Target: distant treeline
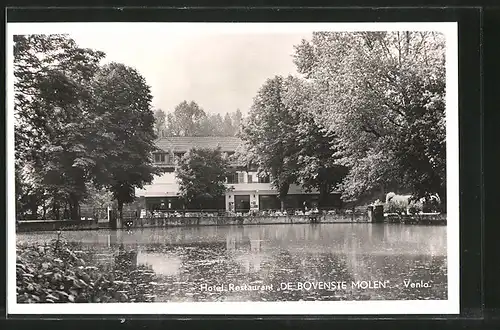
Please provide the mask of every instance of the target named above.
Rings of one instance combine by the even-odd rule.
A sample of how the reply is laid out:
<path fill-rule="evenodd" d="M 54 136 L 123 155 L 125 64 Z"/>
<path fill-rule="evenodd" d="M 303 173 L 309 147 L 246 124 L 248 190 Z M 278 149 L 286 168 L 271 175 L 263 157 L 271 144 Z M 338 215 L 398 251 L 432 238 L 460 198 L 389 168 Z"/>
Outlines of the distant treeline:
<path fill-rule="evenodd" d="M 192 101 L 191 102 L 183 101 L 175 107 L 174 112 L 166 112 L 161 109 L 156 109 L 154 113 L 155 117 L 155 130 L 158 137 L 169 136 L 235 136 L 239 131 L 242 119 L 242 112 L 238 109 L 232 113 L 227 113 L 223 116 L 219 114 L 206 113 L 196 102 Z"/>

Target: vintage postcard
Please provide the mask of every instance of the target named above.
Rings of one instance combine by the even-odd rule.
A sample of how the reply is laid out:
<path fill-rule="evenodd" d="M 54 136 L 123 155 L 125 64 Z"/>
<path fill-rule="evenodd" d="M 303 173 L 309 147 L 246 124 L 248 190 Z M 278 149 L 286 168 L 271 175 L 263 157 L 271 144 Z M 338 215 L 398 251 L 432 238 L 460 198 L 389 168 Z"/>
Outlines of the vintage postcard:
<path fill-rule="evenodd" d="M 8 241 L 8 314 L 225 314 L 295 315 L 342 314 L 459 314 L 459 168 L 457 23 L 9 23 L 7 27 Z"/>

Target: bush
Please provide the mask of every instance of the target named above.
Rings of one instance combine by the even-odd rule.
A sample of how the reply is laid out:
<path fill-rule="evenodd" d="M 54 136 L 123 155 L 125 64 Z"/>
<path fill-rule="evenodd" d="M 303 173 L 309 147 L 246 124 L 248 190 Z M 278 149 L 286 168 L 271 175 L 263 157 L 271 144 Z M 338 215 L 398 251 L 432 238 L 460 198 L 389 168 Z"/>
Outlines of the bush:
<path fill-rule="evenodd" d="M 47 245 L 17 246 L 17 256 L 16 265 L 17 299 L 18 303 L 60 303 L 67 302 L 72 303 L 85 302 L 89 303 L 110 302 L 154 302 L 153 288 L 155 276 L 153 271 L 143 266 L 132 266 L 130 260 L 135 252 L 122 250 L 114 257 L 115 261 L 111 270 L 105 269 L 105 267 L 96 263 L 89 253 L 75 251 L 70 243 L 56 238 Z"/>
<path fill-rule="evenodd" d="M 434 200 L 429 200 L 425 202 L 423 206 L 423 212 L 428 213 L 437 212 L 441 212 L 442 210 L 441 205 L 437 202 Z"/>
<path fill-rule="evenodd" d="M 394 201 L 390 200 L 392 201 L 387 202 L 385 206 L 386 213 L 396 213 L 401 215 L 402 214 L 406 214 L 407 208 L 407 204 L 401 201 Z"/>
<path fill-rule="evenodd" d="M 409 204 L 408 208 L 408 212 L 411 214 L 417 214 L 424 211 L 424 204 L 420 201 L 413 201 Z"/>
<path fill-rule="evenodd" d="M 235 220 L 239 225 L 242 225 L 244 222 L 244 218 L 240 216 L 237 216 Z"/>

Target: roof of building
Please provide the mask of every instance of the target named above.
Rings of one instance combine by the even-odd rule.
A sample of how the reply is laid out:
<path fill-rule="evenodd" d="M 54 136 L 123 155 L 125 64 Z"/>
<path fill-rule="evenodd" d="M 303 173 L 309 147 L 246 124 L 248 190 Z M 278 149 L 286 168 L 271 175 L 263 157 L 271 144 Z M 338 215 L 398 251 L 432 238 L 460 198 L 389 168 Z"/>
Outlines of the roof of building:
<path fill-rule="evenodd" d="M 222 152 L 234 152 L 237 148 L 242 142 L 239 138 L 233 137 L 162 137 L 156 141 L 157 147 L 165 151 L 180 152 L 186 152 L 192 148 L 208 148 L 212 149 L 220 147 Z"/>

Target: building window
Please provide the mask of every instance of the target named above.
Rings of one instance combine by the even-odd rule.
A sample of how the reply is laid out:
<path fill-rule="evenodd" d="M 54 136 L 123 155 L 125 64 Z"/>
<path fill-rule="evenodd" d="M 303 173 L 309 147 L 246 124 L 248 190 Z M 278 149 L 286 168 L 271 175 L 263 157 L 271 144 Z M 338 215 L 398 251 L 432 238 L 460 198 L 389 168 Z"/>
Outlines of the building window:
<path fill-rule="evenodd" d="M 238 183 L 244 183 L 244 174 L 243 172 L 239 172 L 238 175 Z"/>
<path fill-rule="evenodd" d="M 163 154 L 157 153 L 156 155 L 155 153 L 154 159 L 155 163 L 164 163 L 165 161 L 165 154 Z"/>
<path fill-rule="evenodd" d="M 246 179 L 248 179 L 248 183 L 252 183 L 253 182 L 253 178 L 252 174 L 248 174 L 248 178 Z"/>
<path fill-rule="evenodd" d="M 227 183 L 229 184 L 233 184 L 238 183 L 238 178 L 237 173 L 232 173 L 227 176 Z"/>
<path fill-rule="evenodd" d="M 259 183 L 270 183 L 270 177 L 267 175 L 261 175 L 263 176 L 259 176 L 258 181 L 259 179 Z"/>

